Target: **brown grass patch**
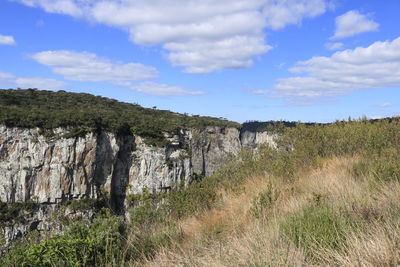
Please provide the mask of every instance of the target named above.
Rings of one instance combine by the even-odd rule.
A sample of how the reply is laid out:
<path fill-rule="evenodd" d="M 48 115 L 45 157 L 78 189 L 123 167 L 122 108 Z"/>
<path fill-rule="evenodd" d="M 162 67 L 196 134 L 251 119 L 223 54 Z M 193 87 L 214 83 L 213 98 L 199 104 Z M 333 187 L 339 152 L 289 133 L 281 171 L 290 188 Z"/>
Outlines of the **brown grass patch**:
<path fill-rule="evenodd" d="M 400 263 L 400 215 L 396 216 L 400 210 L 400 197 L 400 183 L 392 182 L 371 188 L 371 177 L 352 177 L 351 171 L 353 164 L 357 162 L 358 158 L 334 158 L 323 162 L 322 167 L 300 174 L 297 179 L 290 181 L 271 176 L 259 177 L 252 177 L 245 182 L 242 193 L 222 192 L 222 204 L 198 217 L 191 217 L 180 222 L 186 237 L 184 241 L 168 249 L 161 249 L 154 258 L 146 262 L 145 266 L 309 266 L 316 263 L 308 262 L 302 247 L 297 247 L 280 231 L 279 222 L 310 205 L 329 205 L 337 212 L 354 219 L 357 225 L 347 238 L 340 251 L 315 247 L 316 255 L 321 265 L 338 266 L 394 266 Z M 268 189 L 272 185 L 279 190 L 279 198 L 257 219 L 249 212 L 257 196 Z"/>

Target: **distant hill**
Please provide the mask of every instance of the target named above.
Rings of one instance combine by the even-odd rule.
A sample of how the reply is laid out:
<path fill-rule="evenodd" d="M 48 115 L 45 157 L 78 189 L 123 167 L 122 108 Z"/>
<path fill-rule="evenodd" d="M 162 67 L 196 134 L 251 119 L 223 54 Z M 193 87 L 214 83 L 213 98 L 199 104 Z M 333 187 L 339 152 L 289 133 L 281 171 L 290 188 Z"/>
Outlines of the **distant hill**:
<path fill-rule="evenodd" d="M 120 102 L 115 100 L 83 93 L 73 93 L 62 91 L 57 92 L 36 90 L 37 89 L 15 90 L 10 89 L 8 90 L 0 90 L 0 123 L 10 127 L 25 127 L 27 128 L 38 127 L 45 129 L 52 129 L 58 127 L 68 127 L 77 128 L 76 133 L 81 133 L 89 131 L 104 130 L 119 133 L 133 133 L 144 136 L 155 137 L 155 138 L 162 137 L 162 132 L 173 132 L 183 128 L 203 128 L 208 126 L 234 127 L 239 128 L 240 124 L 235 122 L 211 117 L 197 116 L 198 115 L 190 116 L 183 114 L 176 113 L 166 110 L 159 110 L 141 107 L 140 105 Z"/>

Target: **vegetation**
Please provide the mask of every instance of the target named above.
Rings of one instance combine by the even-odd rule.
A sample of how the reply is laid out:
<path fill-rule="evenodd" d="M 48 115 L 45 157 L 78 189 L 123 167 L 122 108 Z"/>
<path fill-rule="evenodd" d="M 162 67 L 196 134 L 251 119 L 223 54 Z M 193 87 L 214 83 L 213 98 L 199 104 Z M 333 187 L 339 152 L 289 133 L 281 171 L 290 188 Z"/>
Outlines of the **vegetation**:
<path fill-rule="evenodd" d="M 24 241 L 14 246 L 0 261 L 5 266 L 11 262 L 17 265 L 36 266 L 89 266 L 93 265 L 106 266 L 163 266 L 167 265 L 200 266 L 290 266 L 294 265 L 367 266 L 395 266 L 400 264 L 400 199 L 400 169 L 398 165 L 400 157 L 400 119 L 395 118 L 376 121 L 356 120 L 320 125 L 295 124 L 290 127 L 277 123 L 281 135 L 277 140 L 278 150 L 267 146 L 254 150 L 244 150 L 236 157 L 231 159 L 226 168 L 219 170 L 212 176 L 197 180 L 187 188 L 166 194 L 155 195 L 145 192 L 141 195 L 128 196 L 128 200 L 131 204 L 129 220 L 125 222 L 106 211 L 101 212 L 90 227 L 86 225 L 71 226 L 65 233 L 42 241 Z"/>
<path fill-rule="evenodd" d="M 64 204 L 69 208 L 76 211 L 86 211 L 91 210 L 98 211 L 102 209 L 103 208 L 107 207 L 107 201 L 105 197 L 97 199 L 95 199 L 87 198 L 74 200 L 70 200 L 62 204 Z"/>
<path fill-rule="evenodd" d="M 41 91 L 33 89 L 25 90 L 0 90 L 0 124 L 12 127 L 21 127 L 30 128 L 37 127 L 42 128 L 44 133 L 51 135 L 51 129 L 59 127 L 65 127 L 70 129 L 70 133 L 63 137 L 83 136 L 88 132 L 104 130 L 116 133 L 135 134 L 145 137 L 151 144 L 162 145 L 164 139 L 163 132 L 175 133 L 178 129 L 195 128 L 203 128 L 207 126 L 239 127 L 239 123 L 209 117 L 184 115 L 165 110 L 159 110 L 142 107 L 136 104 L 123 103 L 115 100 L 83 93 L 71 93 L 63 91 L 54 92 L 48 91 Z"/>
<path fill-rule="evenodd" d="M 13 222 L 23 222 L 24 220 L 24 212 L 31 212 L 36 210 L 39 206 L 38 204 L 32 202 L 16 203 L 5 203 L 0 201 L 0 226 L 2 226 L 8 223 Z"/>

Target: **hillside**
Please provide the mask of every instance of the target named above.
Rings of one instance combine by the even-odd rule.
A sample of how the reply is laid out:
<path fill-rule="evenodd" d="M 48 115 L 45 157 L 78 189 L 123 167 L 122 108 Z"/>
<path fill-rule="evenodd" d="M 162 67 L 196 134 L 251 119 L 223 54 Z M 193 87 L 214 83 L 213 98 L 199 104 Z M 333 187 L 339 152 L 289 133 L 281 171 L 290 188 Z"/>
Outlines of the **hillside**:
<path fill-rule="evenodd" d="M 400 222 L 399 211 L 400 175 L 400 122 L 398 118 L 371 122 L 363 120 L 308 126 L 297 124 L 293 127 L 282 127 L 276 150 L 268 146 L 261 147 L 256 150 L 243 149 L 237 158 L 232 158 L 228 165 L 211 176 L 195 181 L 185 189 L 161 194 L 146 193 L 127 196 L 127 201 L 134 204 L 129 210 L 129 220 L 125 221 L 105 207 L 94 218 L 90 227 L 83 221 L 68 220 L 67 229 L 63 235 L 55 235 L 39 242 L 34 234 L 19 243 L 0 260 L 1 265 L 18 264 L 52 266 L 56 265 L 97 266 L 253 266 L 311 265 L 334 266 L 394 266 L 400 263 Z M 86 210 L 91 203 L 79 201 L 70 203 L 68 209 Z"/>
<path fill-rule="evenodd" d="M 233 127 L 238 128 L 241 126 L 237 123 L 212 117 L 196 116 L 198 115 L 190 116 L 169 111 L 145 108 L 138 105 L 120 102 L 115 100 L 83 93 L 71 93 L 63 91 L 54 92 L 31 89 L 25 90 L 0 90 L 0 123 L 10 127 L 25 127 L 27 128 L 38 127 L 48 130 L 59 127 L 68 127 L 72 128 L 71 135 L 81 135 L 87 132 L 94 131 L 104 130 L 116 133 L 131 133 L 146 137 L 151 141 L 159 141 L 163 139 L 163 132 L 175 133 L 178 129 L 199 128 L 203 128 L 209 126 Z M 46 132 L 51 135 L 51 130 Z"/>
<path fill-rule="evenodd" d="M 400 261 L 400 235 L 399 204 L 400 184 L 398 180 L 378 184 L 375 178 L 369 175 L 358 176 L 354 172 L 354 166 L 361 160 L 355 156 L 348 158 L 334 158 L 321 162 L 321 166 L 299 174 L 295 181 L 287 181 L 274 176 L 256 176 L 248 177 L 242 187 L 243 193 L 235 193 L 223 191 L 221 201 L 218 207 L 208 211 L 201 217 L 191 217 L 180 222 L 186 241 L 177 242 L 168 248 L 160 249 L 156 255 L 145 262 L 144 266 L 309 266 L 397 266 Z"/>

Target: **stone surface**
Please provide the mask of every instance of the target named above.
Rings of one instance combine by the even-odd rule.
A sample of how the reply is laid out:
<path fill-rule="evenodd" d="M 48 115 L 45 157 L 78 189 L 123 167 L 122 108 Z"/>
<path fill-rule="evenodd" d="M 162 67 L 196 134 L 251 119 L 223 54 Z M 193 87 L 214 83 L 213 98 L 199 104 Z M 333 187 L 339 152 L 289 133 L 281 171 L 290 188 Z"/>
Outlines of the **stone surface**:
<path fill-rule="evenodd" d="M 242 147 L 248 147 L 255 148 L 262 144 L 267 144 L 273 148 L 277 149 L 277 145 L 275 141 L 278 135 L 276 134 L 272 134 L 266 131 L 264 132 L 247 130 L 243 130 L 240 135 L 241 143 Z"/>
<path fill-rule="evenodd" d="M 208 127 L 202 130 L 197 129 L 182 131 L 178 134 L 173 136 L 168 136 L 169 144 L 165 147 L 156 147 L 147 145 L 140 136 L 116 136 L 110 132 L 87 133 L 84 137 L 65 138 L 61 137 L 69 132 L 65 129 L 54 129 L 55 135 L 51 137 L 46 137 L 41 134 L 39 129 L 8 128 L 0 125 L 0 200 L 8 203 L 27 201 L 31 200 L 40 203 L 59 203 L 66 200 L 83 198 L 87 197 L 94 198 L 99 196 L 100 185 L 115 199 L 115 205 L 120 205 L 122 200 L 127 193 L 141 193 L 145 188 L 151 192 L 160 192 L 168 190 L 177 185 L 190 183 L 194 174 L 201 175 L 210 175 L 223 164 L 225 158 L 230 154 L 237 154 L 241 147 L 239 136 L 239 130 L 232 128 Z"/>

